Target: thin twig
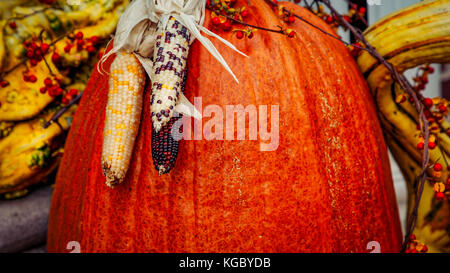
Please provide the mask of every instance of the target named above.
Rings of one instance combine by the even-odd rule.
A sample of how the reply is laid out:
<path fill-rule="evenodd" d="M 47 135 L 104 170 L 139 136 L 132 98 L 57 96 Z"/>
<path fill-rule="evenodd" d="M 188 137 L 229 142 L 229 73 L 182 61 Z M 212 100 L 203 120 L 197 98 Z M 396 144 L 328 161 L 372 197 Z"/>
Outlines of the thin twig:
<path fill-rule="evenodd" d="M 265 31 L 282 34 L 285 35 L 285 31 L 282 29 L 279 30 L 266 28 L 249 24 L 242 21 L 236 19 L 230 16 L 218 13 L 218 10 L 208 6 L 206 8 L 209 10 L 213 11 L 224 17 L 235 23 L 253 28 Z"/>
<path fill-rule="evenodd" d="M 81 99 L 82 95 L 83 92 L 82 92 L 79 94 L 74 98 L 68 104 L 62 108 L 54 115 L 52 117 L 49 121 L 44 124 L 43 128 L 45 129 L 55 122 L 57 122 L 60 117 L 73 105 L 77 103 Z"/>
<path fill-rule="evenodd" d="M 8 21 L 14 20 L 18 20 L 26 18 L 40 13 L 44 12 L 50 8 L 48 7 L 41 9 L 28 14 L 20 14 L 20 15 L 8 18 Z"/>
<path fill-rule="evenodd" d="M 288 13 L 304 22 L 305 23 L 309 25 L 323 33 L 343 43 L 348 46 L 352 46 L 362 50 L 364 50 L 368 51 L 368 49 L 354 44 L 349 43 L 334 35 L 311 23 L 305 19 L 301 16 L 297 14 L 295 14 L 288 10 L 284 8 L 283 7 L 283 11 Z"/>

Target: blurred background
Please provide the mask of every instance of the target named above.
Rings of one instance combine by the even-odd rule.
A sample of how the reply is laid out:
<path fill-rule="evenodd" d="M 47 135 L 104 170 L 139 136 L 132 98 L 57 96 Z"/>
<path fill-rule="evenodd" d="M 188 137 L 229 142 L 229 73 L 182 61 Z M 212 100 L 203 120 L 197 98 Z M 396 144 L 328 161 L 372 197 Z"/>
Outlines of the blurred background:
<path fill-rule="evenodd" d="M 63 33 L 68 40 L 60 45 L 55 44 L 61 54 L 62 63 L 56 63 L 55 69 L 61 72 L 62 78 L 75 73 L 79 79 L 75 82 L 64 82 L 63 78 L 60 84 L 63 90 L 59 95 L 60 101 L 50 103 L 53 113 L 66 106 L 68 101 L 62 101 L 66 96 L 69 101 L 75 98 L 83 89 L 89 74 L 102 51 L 113 30 L 104 26 L 101 31 L 89 29 L 97 25 L 101 25 L 107 16 L 111 17 L 112 11 L 119 15 L 128 1 L 109 1 L 57 0 L 59 4 L 64 7 L 63 12 L 55 14 L 58 20 L 52 19 L 52 14 L 46 14 L 46 18 L 39 18 L 45 22 L 36 26 L 43 29 L 48 25 L 52 37 L 46 37 L 51 41 Z M 47 183 L 36 185 L 28 189 L 6 194 L 0 191 L 0 252 L 45 252 L 45 244 L 49 209 L 52 190 L 51 185 L 57 163 L 58 155 L 51 154 L 55 157 L 55 162 L 45 164 L 55 164 L 55 168 L 51 168 L 50 175 Z M 342 0 L 332 0 L 333 5 L 344 15 L 348 12 L 350 2 L 367 9 L 366 20 L 371 25 L 386 15 L 405 7 L 416 3 L 421 0 L 356 0 L 352 1 Z M 450 99 L 450 66 L 434 64 L 435 73 L 430 76 L 424 95 L 431 97 L 443 96 Z M 391 156 L 391 166 L 403 228 L 406 222 L 407 196 L 406 185 L 399 168 Z M 100 2 L 100 7 L 94 6 L 95 11 L 91 17 L 76 27 L 85 32 L 82 39 L 85 43 L 80 51 L 74 44 L 80 39 L 69 35 L 76 35 L 78 30 L 66 24 L 65 16 L 73 16 L 77 21 L 76 12 L 83 9 L 93 8 L 84 2 Z M 4 36 L 10 34 L 14 26 L 8 18 L 12 15 L 0 9 L 0 19 L 4 21 L 1 26 L 0 40 L 7 40 Z M 33 2 L 37 3 L 46 1 L 0 0 L 2 6 L 17 5 Z M 44 164 L 46 147 L 37 147 L 38 155 L 34 158 L 37 164 Z M 1 152 L 1 140 L 8 128 L 8 122 L 3 122 L 0 115 L 0 154 Z M 66 133 L 72 117 L 68 116 L 65 120 L 66 124 L 57 124 L 62 127 L 62 136 Z M 340 31 L 340 35 L 347 41 L 353 41 L 350 34 Z M 412 69 L 405 73 L 411 81 L 417 69 Z M 49 120 L 51 114 L 45 113 L 45 117 L 40 117 L 44 122 Z M 75 48 L 67 50 L 67 43 L 73 43 Z M 5 42 L 7 47 L 13 47 L 12 42 Z M 50 151 L 54 152 L 61 147 L 53 147 Z M 100 41 L 94 42 L 92 36 L 97 37 Z M 108 20 L 118 20 L 118 15 L 113 18 Z M 359 26 L 361 30 L 365 28 L 364 24 Z M 28 12 L 19 8 L 18 12 Z M 98 14 L 100 9 L 105 15 Z M 70 93 L 74 88 L 78 91 Z M 46 112 L 50 106 L 45 106 Z M 94 47 L 88 50 L 89 45 Z M 33 23 L 28 23 L 31 28 Z M 0 48 L 0 58 L 2 53 Z"/>

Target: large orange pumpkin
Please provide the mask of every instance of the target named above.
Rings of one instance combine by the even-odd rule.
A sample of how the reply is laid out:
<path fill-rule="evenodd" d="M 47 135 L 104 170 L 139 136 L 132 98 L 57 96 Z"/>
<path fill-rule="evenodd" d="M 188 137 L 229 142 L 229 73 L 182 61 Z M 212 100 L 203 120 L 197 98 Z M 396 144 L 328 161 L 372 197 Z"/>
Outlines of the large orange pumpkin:
<path fill-rule="evenodd" d="M 151 152 L 151 126 L 148 91 L 145 95 L 145 107 L 131 165 L 124 182 L 114 189 L 106 187 L 100 164 L 105 106 L 107 99 L 107 78 L 94 71 L 73 122 L 58 175 L 51 208 L 47 247 L 49 252 L 65 252 L 68 241 L 79 241 L 82 252 L 366 252 L 369 241 L 379 241 L 382 252 L 396 252 L 400 250 L 402 238 L 386 147 L 371 97 L 365 81 L 345 46 L 298 20 L 292 26 L 299 36 L 293 39 L 274 33 L 260 31 L 251 39 L 238 40 L 233 34 L 217 31 L 250 57 L 240 56 L 216 40 L 212 40 L 240 81 L 239 85 L 197 41 L 193 45 L 189 56 L 186 92 L 187 98 L 202 97 L 203 106 L 215 104 L 225 109 L 225 105 L 279 105 L 279 149 L 261 153 L 259 141 L 182 140 L 176 166 L 169 174 L 159 176 L 152 163 Z M 264 1 L 250 1 L 248 23 L 269 27 L 284 24 Z M 322 28 L 332 31 L 326 24 L 307 11 L 293 4 L 285 5 Z M 208 18 L 204 25 L 211 27 Z"/>

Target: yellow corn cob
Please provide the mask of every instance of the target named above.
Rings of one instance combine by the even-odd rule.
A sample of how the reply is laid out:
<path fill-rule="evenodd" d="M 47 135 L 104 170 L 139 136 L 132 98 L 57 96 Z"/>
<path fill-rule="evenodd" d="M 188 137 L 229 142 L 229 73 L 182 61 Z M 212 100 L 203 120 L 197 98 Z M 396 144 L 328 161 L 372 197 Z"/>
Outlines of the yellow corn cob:
<path fill-rule="evenodd" d="M 127 172 L 139 126 L 142 107 L 143 93 L 146 78 L 142 66 L 134 55 L 130 53 L 119 53 L 116 57 L 111 66 L 110 71 L 108 101 L 106 111 L 104 133 L 102 156 L 102 162 L 103 172 L 106 178 L 106 184 L 112 188 L 123 181 Z"/>
<path fill-rule="evenodd" d="M 171 17 L 165 28 L 158 26 L 158 32 L 154 54 L 153 75 L 151 107 L 153 128 L 158 132 L 172 117 L 176 103 L 179 97 L 181 91 L 189 48 L 190 34 L 186 27 L 182 26 L 178 21 Z"/>

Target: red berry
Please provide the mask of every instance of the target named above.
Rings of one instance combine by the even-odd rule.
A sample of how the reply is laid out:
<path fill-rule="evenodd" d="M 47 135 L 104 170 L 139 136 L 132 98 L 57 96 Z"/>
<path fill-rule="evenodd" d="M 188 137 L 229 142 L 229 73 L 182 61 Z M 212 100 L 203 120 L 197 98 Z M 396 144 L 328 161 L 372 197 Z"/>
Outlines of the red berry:
<path fill-rule="evenodd" d="M 213 25 L 217 26 L 221 24 L 220 18 L 218 17 L 214 17 L 212 20 Z"/>
<path fill-rule="evenodd" d="M 434 73 L 435 69 L 433 67 L 429 66 L 428 69 L 429 73 Z"/>
<path fill-rule="evenodd" d="M 295 31 L 290 31 L 292 32 L 289 32 L 288 36 L 289 38 L 293 38 L 295 35 Z"/>
<path fill-rule="evenodd" d="M 41 87 L 40 89 L 40 93 L 44 94 L 45 92 L 46 94 L 47 88 L 45 87 Z"/>
<path fill-rule="evenodd" d="M 55 90 L 55 95 L 58 96 L 62 94 L 64 90 L 60 87 L 57 87 Z"/>
<path fill-rule="evenodd" d="M 26 74 L 23 75 L 23 80 L 26 82 L 30 81 L 29 80 L 29 76 Z"/>
<path fill-rule="evenodd" d="M 65 46 L 64 49 L 65 53 L 69 53 L 71 49 L 71 44 L 70 46 L 69 44 Z"/>
<path fill-rule="evenodd" d="M 238 39 L 242 39 L 244 37 L 244 33 L 242 31 L 238 31 L 236 32 L 236 36 Z"/>
<path fill-rule="evenodd" d="M 254 33 L 252 32 L 250 32 L 247 37 L 247 38 L 252 39 L 254 35 Z"/>
<path fill-rule="evenodd" d="M 70 89 L 68 93 L 69 95 L 74 96 L 78 95 L 78 90 L 76 89 Z"/>
<path fill-rule="evenodd" d="M 76 33 L 75 36 L 76 39 L 79 40 L 83 39 L 83 35 L 84 36 L 82 32 L 80 31 Z"/>
<path fill-rule="evenodd" d="M 364 14 L 366 13 L 366 8 L 364 7 L 360 7 L 359 9 L 359 13 Z"/>
<path fill-rule="evenodd" d="M 51 79 L 50 78 L 46 78 L 44 81 L 45 86 L 49 86 L 48 87 L 53 85 L 53 83 Z"/>
<path fill-rule="evenodd" d="M 96 51 L 95 47 L 91 46 L 89 46 L 86 48 L 89 53 L 94 53 Z"/>
<path fill-rule="evenodd" d="M 428 98 L 425 98 L 423 101 L 424 105 L 428 108 L 431 108 L 433 106 L 433 102 L 432 99 Z"/>
<path fill-rule="evenodd" d="M 441 113 L 445 113 L 447 111 L 447 107 L 445 105 L 441 105 L 439 106 L 439 110 Z"/>
<path fill-rule="evenodd" d="M 45 53 L 43 54 L 47 53 L 50 47 L 47 43 L 42 43 L 40 47 L 41 52 Z"/>
<path fill-rule="evenodd" d="M 424 144 L 425 143 L 421 142 L 417 144 L 417 149 L 419 150 L 423 150 L 424 148 Z"/>
<path fill-rule="evenodd" d="M 64 104 L 68 104 L 70 101 L 65 97 L 63 97 L 61 101 L 63 105 Z"/>
<path fill-rule="evenodd" d="M 413 249 L 412 248 L 411 253 L 417 253 L 419 252 L 415 249 Z"/>
<path fill-rule="evenodd" d="M 92 44 L 95 45 L 99 43 L 99 39 L 98 36 L 93 36 L 89 39 Z"/>
<path fill-rule="evenodd" d="M 60 55 L 58 53 L 54 52 L 52 56 L 52 60 L 54 63 L 58 63 L 60 60 Z"/>
<path fill-rule="evenodd" d="M 37 81 L 37 77 L 34 75 L 29 75 L 29 79 L 28 77 L 29 81 L 29 82 L 34 83 Z"/>
<path fill-rule="evenodd" d="M 326 18 L 326 22 L 329 24 L 331 24 L 333 21 L 333 17 L 331 16 L 327 16 Z"/>
<path fill-rule="evenodd" d="M 38 64 L 38 60 L 36 59 L 31 59 L 30 62 L 31 67 L 32 66 L 36 66 Z"/>
<path fill-rule="evenodd" d="M 56 92 L 57 87 L 55 86 L 54 86 L 50 88 L 49 87 L 48 92 L 49 96 L 54 97 L 56 97 L 56 94 L 57 90 Z"/>
<path fill-rule="evenodd" d="M 7 87 L 9 84 L 10 83 L 4 80 L 3 80 L 1 81 L 0 82 L 0 86 L 3 88 Z"/>
<path fill-rule="evenodd" d="M 429 142 L 428 145 L 429 149 L 433 149 L 432 150 L 436 148 L 436 143 L 434 142 Z"/>
<path fill-rule="evenodd" d="M 412 241 L 416 240 L 416 236 L 413 234 L 412 233 L 409 237 L 409 240 Z"/>
<path fill-rule="evenodd" d="M 17 27 L 17 26 L 16 22 L 12 21 L 9 23 L 10 28 L 12 29 L 16 29 Z"/>
<path fill-rule="evenodd" d="M 288 17 L 288 23 L 294 23 L 295 21 L 295 17 L 291 15 L 291 16 Z"/>
<path fill-rule="evenodd" d="M 422 253 L 426 253 L 428 250 L 427 246 L 425 245 L 424 244 L 421 250 Z"/>
<path fill-rule="evenodd" d="M 443 200 L 445 196 L 446 195 L 442 192 L 436 192 L 435 194 L 435 198 L 438 200 Z"/>
<path fill-rule="evenodd" d="M 27 50 L 27 57 L 30 59 L 34 58 L 35 54 L 34 56 L 34 51 L 32 50 Z"/>
<path fill-rule="evenodd" d="M 41 56 L 42 54 L 41 50 L 39 49 L 41 48 L 36 48 L 38 49 L 34 49 L 36 50 L 34 51 L 36 56 Z"/>
<path fill-rule="evenodd" d="M 247 17 L 249 14 L 248 10 L 244 10 L 241 12 L 241 16 L 243 17 Z"/>
<path fill-rule="evenodd" d="M 440 163 L 436 163 L 433 168 L 435 172 L 436 171 L 442 171 L 443 168 L 441 164 Z"/>
<path fill-rule="evenodd" d="M 227 31 L 231 30 L 232 26 L 231 22 L 227 20 L 224 24 L 223 22 L 223 28 L 226 32 Z"/>

